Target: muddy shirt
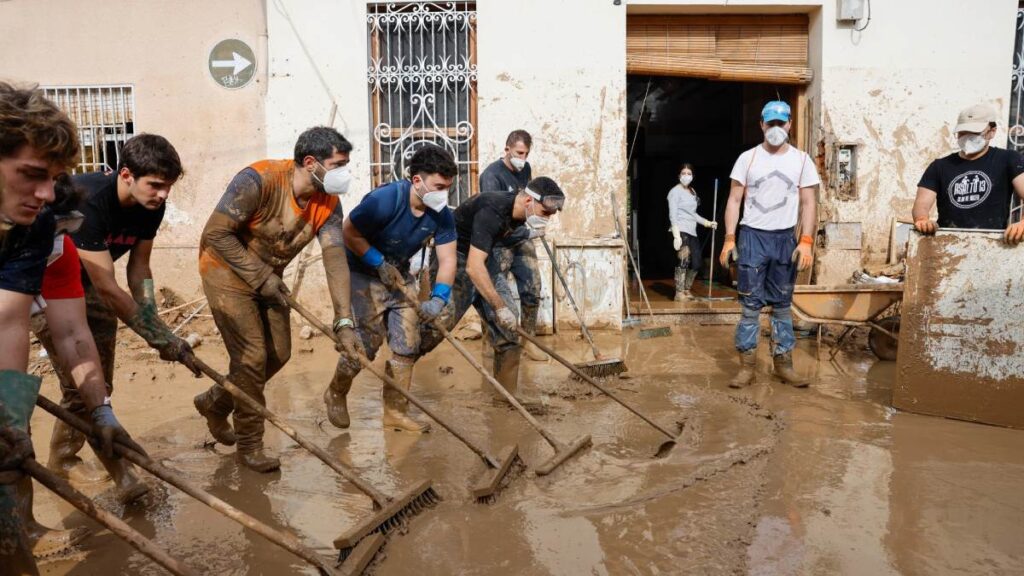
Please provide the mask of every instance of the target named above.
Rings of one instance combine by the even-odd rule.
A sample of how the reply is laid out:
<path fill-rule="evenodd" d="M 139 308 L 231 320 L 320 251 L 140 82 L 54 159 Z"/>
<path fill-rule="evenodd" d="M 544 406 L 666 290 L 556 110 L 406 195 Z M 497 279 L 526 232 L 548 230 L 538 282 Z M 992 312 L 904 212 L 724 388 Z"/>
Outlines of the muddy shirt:
<path fill-rule="evenodd" d="M 974 160 L 965 160 L 957 153 L 935 160 L 928 167 L 917 186 L 936 192 L 938 213 L 938 226 L 943 227 L 979 229 L 1003 229 L 1008 225 L 1009 208 L 1013 193 L 1012 180 L 1024 172 L 1021 155 L 1015 151 L 991 147 L 984 155 Z"/>
<path fill-rule="evenodd" d="M 107 174 L 98 172 L 72 176 L 73 183 L 85 190 L 85 197 L 81 209 L 84 216 L 84 221 L 79 230 L 71 236 L 78 249 L 88 251 L 108 251 L 112 260 L 116 261 L 135 246 L 140 240 L 153 240 L 160 226 L 165 212 L 166 203 L 156 210 L 150 210 L 140 205 L 122 207 L 117 194 L 117 172 Z M 87 286 L 91 283 L 84 267 L 81 273 L 83 284 Z"/>
<path fill-rule="evenodd" d="M 342 211 L 337 196 L 316 191 L 303 208 L 297 204 L 293 191 L 294 161 L 290 160 L 264 160 L 250 165 L 234 177 L 207 223 L 201 236 L 199 266 L 201 275 L 214 268 L 229 268 L 255 290 L 273 273 L 280 275 L 289 262 L 315 237 L 320 237 L 322 247 L 342 247 L 341 238 Z"/>
<path fill-rule="evenodd" d="M 352 224 L 367 241 L 384 255 L 386 261 L 396 265 L 401 270 L 408 269 L 409 259 L 417 253 L 432 235 L 437 246 L 456 241 L 454 218 L 448 206 L 438 213 L 428 209 L 419 218 L 412 213 L 409 202 L 410 180 L 400 180 L 375 189 L 365 196 L 357 207 L 350 212 L 349 219 Z M 376 274 L 352 252 L 347 251 L 349 269 L 366 274 Z"/>
<path fill-rule="evenodd" d="M 734 165 L 730 178 L 745 188 L 743 216 L 739 224 L 761 230 L 769 231 L 793 228 L 797 222 L 800 202 L 799 189 L 819 185 L 820 181 L 814 161 L 804 152 L 790 145 L 784 151 L 773 154 L 767 151 L 761 144 L 742 153 Z"/>
<path fill-rule="evenodd" d="M 45 207 L 30 226 L 15 226 L 9 230 L 0 242 L 0 290 L 4 290 L 36 296 L 40 294 L 49 256 L 53 248 L 56 225 L 53 213 Z"/>
<path fill-rule="evenodd" d="M 455 211 L 455 223 L 458 236 L 457 252 L 468 255 L 471 246 L 489 253 L 495 244 L 510 236 L 516 230 L 523 227 L 524 221 L 513 220 L 512 215 L 516 195 L 503 192 L 486 192 L 475 195 L 461 204 Z"/>
<path fill-rule="evenodd" d="M 517 172 L 508 168 L 502 158 L 490 164 L 481 174 L 479 180 L 479 192 L 515 192 L 526 187 L 531 178 L 532 169 L 528 161 L 522 170 Z"/>

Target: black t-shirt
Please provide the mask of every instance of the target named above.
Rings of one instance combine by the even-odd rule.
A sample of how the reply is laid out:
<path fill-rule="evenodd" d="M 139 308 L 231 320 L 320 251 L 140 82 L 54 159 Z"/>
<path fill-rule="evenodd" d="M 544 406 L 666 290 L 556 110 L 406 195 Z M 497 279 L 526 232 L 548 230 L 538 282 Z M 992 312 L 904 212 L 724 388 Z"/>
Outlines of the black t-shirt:
<path fill-rule="evenodd" d="M 486 192 L 475 195 L 461 204 L 455 211 L 455 225 L 458 236 L 457 251 L 468 256 L 470 245 L 488 253 L 496 243 L 509 235 L 525 222 L 513 220 L 512 215 L 516 195 L 503 192 Z"/>
<path fill-rule="evenodd" d="M 54 216 L 49 208 L 44 208 L 30 226 L 15 226 L 9 230 L 0 243 L 0 289 L 35 296 L 40 294 L 48 258 L 53 248 L 56 225 Z"/>
<path fill-rule="evenodd" d="M 938 223 L 939 227 L 978 229 L 1002 229 L 1007 226 L 1011 199 L 1014 193 L 1011 181 L 1024 172 L 1024 161 L 1019 153 L 1004 149 L 991 147 L 981 158 L 966 161 L 957 153 L 932 161 L 917 185 L 937 193 Z"/>
<path fill-rule="evenodd" d="M 521 171 L 517 172 L 509 169 L 505 164 L 502 158 L 489 165 L 479 176 L 480 192 L 515 192 L 526 187 L 531 178 L 532 169 L 528 161 Z"/>
<path fill-rule="evenodd" d="M 72 237 L 77 248 L 88 251 L 109 251 L 111 258 L 115 261 L 128 252 L 141 240 L 150 240 L 154 238 L 161 223 L 165 212 L 166 203 L 156 210 L 150 210 L 140 205 L 134 205 L 126 208 L 121 206 L 117 194 L 117 173 L 106 174 L 98 172 L 73 176 L 73 182 L 84 189 L 86 194 L 81 210 L 85 217 L 82 226 Z M 91 284 L 84 266 L 82 272 L 83 285 Z"/>

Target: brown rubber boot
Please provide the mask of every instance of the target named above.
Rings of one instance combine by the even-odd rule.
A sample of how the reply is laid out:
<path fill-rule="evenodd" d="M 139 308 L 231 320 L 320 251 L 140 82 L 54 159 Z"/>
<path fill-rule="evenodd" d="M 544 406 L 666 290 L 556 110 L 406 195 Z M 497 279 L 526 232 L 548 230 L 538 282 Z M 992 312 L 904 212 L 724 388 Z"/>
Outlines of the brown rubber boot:
<path fill-rule="evenodd" d="M 33 512 L 33 487 L 31 478 L 27 476 L 18 481 L 14 487 L 16 504 L 32 549 L 33 556 L 38 559 L 56 556 L 70 552 L 76 544 L 90 534 L 90 530 L 83 527 L 67 530 L 58 530 L 45 527 L 36 521 Z"/>
<path fill-rule="evenodd" d="M 50 442 L 50 451 L 47 466 L 51 471 L 77 485 L 97 484 L 112 479 L 106 471 L 97 468 L 83 461 L 77 454 L 84 444 L 85 436 L 58 418 L 55 423 Z"/>
<path fill-rule="evenodd" d="M 756 348 L 745 352 L 740 352 L 740 370 L 730 382 L 729 387 L 737 389 L 749 386 L 754 383 L 756 376 Z"/>
<path fill-rule="evenodd" d="M 809 386 L 809 382 L 798 374 L 793 368 L 792 351 L 779 354 L 774 356 L 774 374 L 784 382 L 789 384 L 797 388 L 804 388 Z"/>
<path fill-rule="evenodd" d="M 494 351 L 493 372 L 495 380 L 504 388 L 529 412 L 536 415 L 546 414 L 546 407 L 540 399 L 522 394 L 518 389 L 519 370 L 522 348 L 516 347 L 499 352 Z M 495 399 L 499 403 L 508 407 L 507 399 L 494 389 Z"/>
<path fill-rule="evenodd" d="M 392 389 L 389 385 L 384 385 L 383 392 L 383 416 L 382 420 L 384 428 L 407 432 L 422 433 L 428 432 L 431 428 L 429 423 L 422 423 L 415 420 L 408 415 L 408 400 L 398 392 Z M 387 361 L 385 367 L 386 372 L 399 386 L 408 391 L 411 387 L 411 381 L 414 365 L 405 361 L 393 359 Z"/>
<path fill-rule="evenodd" d="M 350 427 L 350 418 L 347 405 L 347 395 L 351 388 L 352 383 L 352 379 L 344 376 L 336 372 L 334 377 L 324 393 L 323 399 L 325 404 L 328 419 L 332 425 L 337 428 L 344 429 Z"/>
<path fill-rule="evenodd" d="M 526 341 L 523 345 L 523 350 L 529 360 L 537 362 L 545 362 L 549 360 L 549 355 L 540 349 L 532 342 Z"/>
<path fill-rule="evenodd" d="M 237 460 L 247 467 L 255 471 L 262 473 L 268 473 L 280 469 L 280 460 L 276 457 L 269 455 L 261 445 L 256 449 L 244 452 L 240 451 L 236 453 Z"/>
<path fill-rule="evenodd" d="M 131 504 L 150 491 L 149 486 L 139 478 L 134 469 L 133 465 L 123 458 L 107 458 L 97 451 L 97 457 L 114 480 L 116 498 L 123 505 Z"/>
<path fill-rule="evenodd" d="M 232 446 L 236 444 L 237 439 L 231 424 L 227 418 L 231 411 L 232 403 L 229 393 L 225 391 L 216 391 L 213 386 L 205 392 L 194 397 L 194 405 L 196 409 L 206 420 L 209 431 L 216 441 L 227 446 Z"/>

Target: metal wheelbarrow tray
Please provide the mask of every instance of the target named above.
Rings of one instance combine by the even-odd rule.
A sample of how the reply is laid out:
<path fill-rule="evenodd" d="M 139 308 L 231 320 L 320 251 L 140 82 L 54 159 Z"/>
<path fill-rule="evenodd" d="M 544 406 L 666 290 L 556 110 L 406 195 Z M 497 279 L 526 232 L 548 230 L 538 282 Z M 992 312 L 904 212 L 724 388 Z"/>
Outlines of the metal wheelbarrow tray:
<path fill-rule="evenodd" d="M 846 328 L 833 346 L 831 356 L 835 356 L 842 342 L 855 327 L 868 326 L 873 330 L 868 341 L 873 351 L 882 359 L 894 360 L 899 327 L 899 315 L 892 315 L 881 319 L 903 300 L 903 283 L 886 284 L 858 284 L 823 286 L 813 285 L 795 285 L 793 297 L 793 310 L 800 319 L 821 325 L 826 324 L 846 326 Z M 820 345 L 820 329 L 818 340 Z"/>

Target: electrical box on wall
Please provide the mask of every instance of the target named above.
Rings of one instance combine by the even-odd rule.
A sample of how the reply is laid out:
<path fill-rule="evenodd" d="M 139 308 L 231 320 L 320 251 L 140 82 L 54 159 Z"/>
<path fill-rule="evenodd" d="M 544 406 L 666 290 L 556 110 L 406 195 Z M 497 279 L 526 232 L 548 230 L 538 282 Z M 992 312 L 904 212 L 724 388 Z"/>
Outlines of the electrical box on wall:
<path fill-rule="evenodd" d="M 837 13 L 836 20 L 839 22 L 854 22 L 864 18 L 864 12 L 865 0 L 837 0 Z"/>
<path fill-rule="evenodd" d="M 835 146 L 835 173 L 832 178 L 835 183 L 838 198 L 846 200 L 857 198 L 856 179 L 857 151 L 857 145 L 850 143 L 837 143 Z"/>

